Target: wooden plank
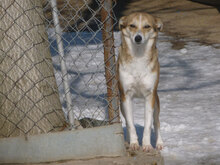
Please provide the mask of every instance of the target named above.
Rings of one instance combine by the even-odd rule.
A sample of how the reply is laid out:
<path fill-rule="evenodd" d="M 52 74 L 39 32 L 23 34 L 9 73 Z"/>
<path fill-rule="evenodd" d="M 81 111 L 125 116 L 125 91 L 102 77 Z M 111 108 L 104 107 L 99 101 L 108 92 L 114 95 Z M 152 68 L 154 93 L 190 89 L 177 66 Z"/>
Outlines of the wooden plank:
<path fill-rule="evenodd" d="M 119 98 L 117 81 L 116 76 L 116 70 L 115 49 L 114 43 L 113 28 L 113 16 L 112 11 L 113 13 L 112 4 L 112 0 L 102 0 L 101 18 L 101 19 L 103 26 L 102 31 L 102 35 L 104 50 L 104 54 L 105 74 L 107 90 L 108 111 L 108 115 L 110 122 L 110 123 L 119 122 Z"/>

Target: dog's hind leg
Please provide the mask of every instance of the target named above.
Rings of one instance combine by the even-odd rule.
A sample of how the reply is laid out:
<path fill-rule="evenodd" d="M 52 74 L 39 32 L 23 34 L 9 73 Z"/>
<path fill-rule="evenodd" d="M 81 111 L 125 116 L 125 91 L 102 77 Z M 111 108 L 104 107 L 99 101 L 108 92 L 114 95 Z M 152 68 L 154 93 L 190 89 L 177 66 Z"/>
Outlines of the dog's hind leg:
<path fill-rule="evenodd" d="M 160 132 L 160 123 L 159 119 L 160 107 L 159 98 L 157 92 L 156 94 L 154 110 L 154 123 L 153 121 L 154 125 L 154 129 L 156 134 L 156 147 L 158 150 L 162 150 L 163 148 L 163 143 Z"/>
<path fill-rule="evenodd" d="M 120 104 L 120 109 L 122 114 L 125 119 L 126 125 L 126 134 L 125 138 L 126 137 L 125 139 L 128 143 L 130 140 L 128 127 L 127 120 L 125 116 L 125 113 L 123 107 L 122 100 Z"/>

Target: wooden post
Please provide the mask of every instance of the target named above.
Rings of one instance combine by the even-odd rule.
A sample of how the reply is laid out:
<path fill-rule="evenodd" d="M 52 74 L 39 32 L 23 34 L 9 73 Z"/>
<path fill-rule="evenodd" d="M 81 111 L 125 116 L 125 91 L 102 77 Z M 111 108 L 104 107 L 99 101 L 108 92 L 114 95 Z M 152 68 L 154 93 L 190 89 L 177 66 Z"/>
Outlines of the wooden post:
<path fill-rule="evenodd" d="M 116 63 L 115 56 L 114 43 L 113 28 L 112 9 L 112 0 L 103 0 L 102 3 L 101 16 L 101 20 L 103 24 L 102 33 L 103 42 L 104 46 L 104 53 L 105 73 L 107 87 L 107 91 L 108 109 L 109 120 L 112 124 L 114 122 L 119 122 L 119 104 L 118 89 L 116 77 L 115 75 L 116 71 Z"/>

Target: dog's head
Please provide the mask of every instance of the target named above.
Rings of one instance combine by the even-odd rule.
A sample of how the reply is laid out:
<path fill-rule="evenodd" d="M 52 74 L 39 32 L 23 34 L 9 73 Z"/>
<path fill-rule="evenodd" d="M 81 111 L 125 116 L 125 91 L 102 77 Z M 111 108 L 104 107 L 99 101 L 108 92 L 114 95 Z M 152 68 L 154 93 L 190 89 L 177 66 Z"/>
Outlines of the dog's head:
<path fill-rule="evenodd" d="M 125 37 L 129 37 L 132 41 L 133 43 L 137 44 L 141 44 L 146 43 L 149 39 L 157 37 L 159 31 L 161 31 L 163 27 L 162 21 L 158 18 L 156 18 L 146 13 L 134 13 L 132 14 L 127 16 L 123 16 L 119 21 L 119 28 L 122 33 Z"/>

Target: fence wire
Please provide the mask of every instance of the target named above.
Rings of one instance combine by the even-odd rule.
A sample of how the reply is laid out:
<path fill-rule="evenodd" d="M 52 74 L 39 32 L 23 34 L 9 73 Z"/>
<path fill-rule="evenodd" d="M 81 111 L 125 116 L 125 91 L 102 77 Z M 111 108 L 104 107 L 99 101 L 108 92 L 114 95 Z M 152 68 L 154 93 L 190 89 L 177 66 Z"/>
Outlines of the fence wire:
<path fill-rule="evenodd" d="M 119 121 L 119 109 L 117 83 L 115 72 L 115 47 L 113 37 L 113 28 L 116 22 L 116 19 L 112 10 L 116 4 L 115 1 L 107 0 L 55 0 L 55 8 L 50 0 L 37 0 L 33 1 L 29 0 L 2 0 L 0 3 L 0 12 L 2 13 L 0 17 L 0 92 L 0 137 L 4 137 L 24 135 L 29 135 L 54 131 L 59 131 L 70 126 L 74 128 L 85 128 L 110 124 Z"/>

